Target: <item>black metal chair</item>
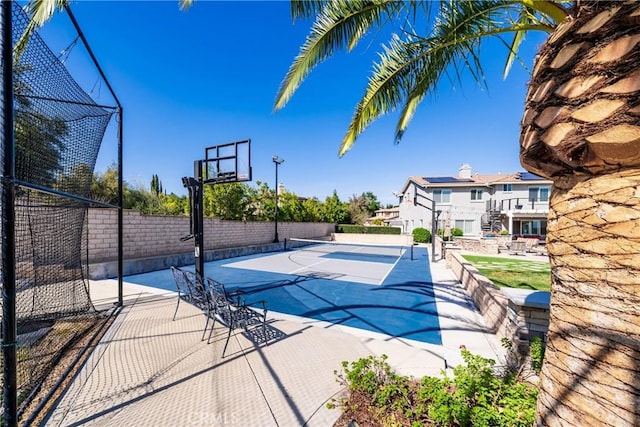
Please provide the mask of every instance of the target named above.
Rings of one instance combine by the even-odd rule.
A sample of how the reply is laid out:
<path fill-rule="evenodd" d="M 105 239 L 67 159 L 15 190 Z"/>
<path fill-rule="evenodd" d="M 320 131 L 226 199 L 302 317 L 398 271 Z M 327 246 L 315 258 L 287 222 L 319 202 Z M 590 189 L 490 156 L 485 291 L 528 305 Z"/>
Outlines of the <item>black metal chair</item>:
<path fill-rule="evenodd" d="M 177 303 L 175 311 L 174 310 L 173 320 L 175 320 L 180 303 L 181 299 L 188 303 L 192 304 L 192 294 L 190 288 L 184 275 L 184 271 L 176 267 L 171 266 L 171 270 L 176 284 L 178 295 Z"/>
<path fill-rule="evenodd" d="M 204 340 L 209 321 L 211 317 L 211 307 L 210 296 L 206 288 L 197 278 L 195 273 L 172 266 L 171 268 L 176 284 L 178 291 L 178 300 L 174 314 L 173 319 L 174 321 L 181 299 L 191 304 L 205 312 L 206 317 L 206 321 L 201 340 Z"/>
<path fill-rule="evenodd" d="M 267 314 L 266 301 L 263 300 L 252 303 L 262 305 L 261 310 L 252 308 L 246 301 L 243 293 L 239 292 L 228 294 L 223 284 L 212 279 L 208 278 L 206 280 L 212 306 L 209 313 L 213 315 L 213 324 L 209 333 L 208 342 L 209 343 L 217 320 L 228 329 L 225 345 L 222 354 L 223 359 L 233 330 L 243 328 L 249 336 L 259 328 L 264 342 L 267 343 L 266 318 Z"/>

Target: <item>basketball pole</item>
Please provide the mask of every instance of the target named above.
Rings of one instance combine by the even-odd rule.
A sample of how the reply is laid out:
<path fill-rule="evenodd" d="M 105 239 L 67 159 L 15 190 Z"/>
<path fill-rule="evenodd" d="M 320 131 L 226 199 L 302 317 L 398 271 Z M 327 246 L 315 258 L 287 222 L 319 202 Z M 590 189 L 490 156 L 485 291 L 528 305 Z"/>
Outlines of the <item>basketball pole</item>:
<path fill-rule="evenodd" d="M 195 183 L 193 194 L 194 194 L 193 213 L 193 230 L 195 249 L 195 269 L 196 277 L 204 287 L 204 224 L 203 201 L 203 191 L 204 187 L 203 178 L 203 160 L 198 160 L 194 162 L 194 175 Z"/>
<path fill-rule="evenodd" d="M 250 162 L 250 139 L 241 141 L 235 142 L 205 148 L 205 160 L 194 160 L 194 173 L 193 178 L 187 177 L 182 178 L 183 186 L 188 189 L 190 213 L 190 234 L 179 240 L 184 241 L 194 238 L 194 259 L 196 279 L 200 286 L 205 287 L 205 274 L 204 267 L 205 257 L 204 234 L 204 184 L 217 184 L 250 181 L 252 177 Z M 238 145 L 246 146 L 248 162 L 246 173 L 240 175 L 238 157 Z"/>

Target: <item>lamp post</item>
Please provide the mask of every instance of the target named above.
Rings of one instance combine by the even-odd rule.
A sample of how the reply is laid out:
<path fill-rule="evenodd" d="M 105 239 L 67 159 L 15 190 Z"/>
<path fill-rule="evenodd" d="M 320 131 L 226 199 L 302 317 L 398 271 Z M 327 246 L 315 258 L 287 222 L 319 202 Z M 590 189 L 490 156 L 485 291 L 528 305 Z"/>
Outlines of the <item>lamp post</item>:
<path fill-rule="evenodd" d="M 275 213 L 274 217 L 275 229 L 275 234 L 274 243 L 279 243 L 278 230 L 278 166 L 284 162 L 285 160 L 275 155 L 271 158 L 275 165 Z"/>

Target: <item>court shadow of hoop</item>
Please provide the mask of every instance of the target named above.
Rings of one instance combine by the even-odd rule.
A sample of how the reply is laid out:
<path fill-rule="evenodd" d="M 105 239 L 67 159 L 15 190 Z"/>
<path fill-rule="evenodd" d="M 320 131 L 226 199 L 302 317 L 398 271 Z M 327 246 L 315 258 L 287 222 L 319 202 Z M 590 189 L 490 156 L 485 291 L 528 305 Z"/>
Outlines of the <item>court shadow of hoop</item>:
<path fill-rule="evenodd" d="M 333 280 L 347 275 L 340 273 L 320 272 L 311 270 L 296 273 L 301 276 L 305 276 L 312 279 L 318 279 Z"/>

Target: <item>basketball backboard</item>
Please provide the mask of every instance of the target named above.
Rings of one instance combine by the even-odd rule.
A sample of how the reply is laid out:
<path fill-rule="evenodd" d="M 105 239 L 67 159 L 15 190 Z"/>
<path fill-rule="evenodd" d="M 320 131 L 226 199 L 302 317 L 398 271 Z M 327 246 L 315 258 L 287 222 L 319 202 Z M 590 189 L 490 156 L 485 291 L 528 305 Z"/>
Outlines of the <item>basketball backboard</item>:
<path fill-rule="evenodd" d="M 240 182 L 251 181 L 252 175 L 250 160 L 250 147 L 251 139 L 229 143 L 208 147 L 205 150 L 205 159 L 203 163 L 203 183 L 208 184 Z"/>

